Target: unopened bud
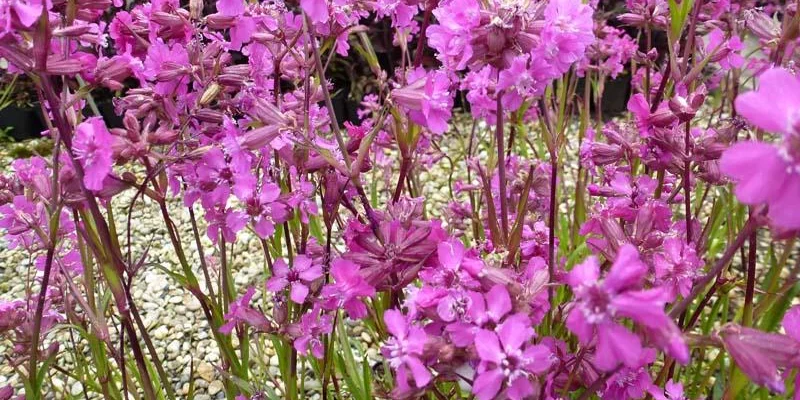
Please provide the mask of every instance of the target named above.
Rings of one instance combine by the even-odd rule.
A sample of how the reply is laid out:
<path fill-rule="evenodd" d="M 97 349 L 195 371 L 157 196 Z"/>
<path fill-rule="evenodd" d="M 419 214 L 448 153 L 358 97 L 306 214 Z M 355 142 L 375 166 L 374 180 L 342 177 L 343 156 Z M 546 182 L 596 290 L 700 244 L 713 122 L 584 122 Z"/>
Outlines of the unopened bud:
<path fill-rule="evenodd" d="M 214 101 L 221 91 L 221 87 L 218 83 L 214 82 L 206 88 L 199 100 L 199 105 L 204 106 L 209 104 Z"/>

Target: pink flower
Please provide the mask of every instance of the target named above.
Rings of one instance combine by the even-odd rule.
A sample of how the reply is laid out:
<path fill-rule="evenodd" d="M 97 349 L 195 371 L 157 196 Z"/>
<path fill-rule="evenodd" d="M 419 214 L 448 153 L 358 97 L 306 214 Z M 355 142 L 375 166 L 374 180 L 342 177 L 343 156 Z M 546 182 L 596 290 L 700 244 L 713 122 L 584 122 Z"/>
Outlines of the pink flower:
<path fill-rule="evenodd" d="M 735 195 L 742 203 L 754 205 L 766 203 L 769 207 L 768 215 L 776 226 L 791 229 L 800 228 L 800 210 L 797 206 L 800 195 L 800 148 L 791 149 L 789 140 L 781 147 L 762 142 L 747 141 L 737 143 L 730 147 L 722 156 L 720 160 L 720 170 L 735 181 Z M 790 154 L 792 150 L 797 154 Z M 800 135 L 796 140 L 800 140 Z"/>
<path fill-rule="evenodd" d="M 213 146 L 203 157 L 201 161 L 196 164 L 195 169 L 197 181 L 191 192 L 187 194 L 184 201 L 188 206 L 199 197 L 204 208 L 208 209 L 213 207 L 226 205 L 232 191 L 238 198 L 245 198 L 247 194 L 254 193 L 256 179 L 250 168 L 250 164 L 246 159 L 239 157 L 235 158 L 229 157 L 219 148 Z"/>
<path fill-rule="evenodd" d="M 684 387 L 680 382 L 676 382 L 671 379 L 666 383 L 663 391 L 659 388 L 657 386 L 653 385 L 649 391 L 655 400 L 688 400 L 684 393 Z"/>
<path fill-rule="evenodd" d="M 245 15 L 246 8 L 244 0 L 218 0 L 216 3 L 217 10 L 220 15 L 227 17 L 234 17 L 233 25 L 230 29 L 230 46 L 232 50 L 240 50 L 242 45 L 250 41 L 254 32 L 256 31 L 256 24 L 252 17 Z"/>
<path fill-rule="evenodd" d="M 587 47 L 592 44 L 595 38 L 593 31 L 593 9 L 579 0 L 554 0 L 548 2 L 544 12 L 545 26 L 542 32 L 541 45 L 535 52 L 543 56 L 547 63 L 553 66 L 559 74 L 565 73 L 572 65 L 583 57 Z"/>
<path fill-rule="evenodd" d="M 703 265 L 702 261 L 697 255 L 693 246 L 687 244 L 685 240 L 678 238 L 669 238 L 663 241 L 663 251 L 659 251 L 653 255 L 653 262 L 655 270 L 655 275 L 659 283 L 666 284 L 674 298 L 678 293 L 682 296 L 688 296 L 693 284 L 694 279 L 698 276 Z"/>
<path fill-rule="evenodd" d="M 738 199 L 745 204 L 767 204 L 770 208 L 768 214 L 775 226 L 788 229 L 800 229 L 800 209 L 796 206 L 800 195 L 800 81 L 786 70 L 780 69 L 771 69 L 761 74 L 759 90 L 742 94 L 736 99 L 736 109 L 744 117 L 759 128 L 784 135 L 783 140 L 775 145 L 762 142 L 749 141 L 736 143 L 725 152 L 720 160 L 720 170 L 736 182 L 735 193 Z"/>
<path fill-rule="evenodd" d="M 796 327 L 793 323 L 797 317 L 794 311 L 788 313 L 788 327 L 793 330 L 793 336 L 765 332 L 755 329 L 734 324 L 726 324 L 717 334 L 725 348 L 744 374 L 748 376 L 753 383 L 766 387 L 775 393 L 783 393 L 785 389 L 783 379 L 778 369 L 795 367 L 800 365 L 800 343 L 795 339 L 800 332 L 791 328 Z"/>
<path fill-rule="evenodd" d="M 505 384 L 504 397 L 514 400 L 527 398 L 534 394 L 534 387 L 531 382 L 532 376 L 546 371 L 552 363 L 551 353 L 548 347 L 544 345 L 533 345 L 529 343 L 535 334 L 525 315 L 515 315 L 508 318 L 494 330 L 480 330 L 475 337 L 475 348 L 480 358 L 481 362 L 478 367 L 478 372 L 472 387 L 473 394 L 480 400 L 495 399 Z"/>
<path fill-rule="evenodd" d="M 729 70 L 733 68 L 741 68 L 744 63 L 744 59 L 739 53 L 744 47 L 738 36 L 734 36 L 726 41 L 723 33 L 721 29 L 717 28 L 708 34 L 708 42 L 705 50 L 711 57 L 711 61 L 715 61 L 719 63 L 723 70 Z"/>
<path fill-rule="evenodd" d="M 317 307 L 315 307 L 301 317 L 299 323 L 293 325 L 288 329 L 295 338 L 293 346 L 298 353 L 305 354 L 311 353 L 315 358 L 322 359 L 324 356 L 324 345 L 322 339 L 324 334 L 331 334 L 333 327 L 331 315 L 323 312 Z"/>
<path fill-rule="evenodd" d="M 247 217 L 244 212 L 235 210 L 231 208 L 223 208 L 219 207 L 206 210 L 205 218 L 208 223 L 207 234 L 212 243 L 216 244 L 221 236 L 226 242 L 231 243 L 235 242 L 237 235 L 247 224 Z"/>
<path fill-rule="evenodd" d="M 255 293 L 255 289 L 251 286 L 242 297 L 230 304 L 229 312 L 224 315 L 226 323 L 219 328 L 219 332 L 225 334 L 230 334 L 237 324 L 243 324 L 264 330 L 269 327 L 269 322 L 263 313 L 250 307 L 249 304 Z"/>
<path fill-rule="evenodd" d="M 280 188 L 275 184 L 271 183 L 267 183 L 262 186 L 258 192 L 254 192 L 244 196 L 243 202 L 245 203 L 247 213 L 250 217 L 255 232 L 260 238 L 265 239 L 271 236 L 274 232 L 274 225 L 284 222 L 289 215 L 285 205 L 277 200 L 280 194 Z"/>
<path fill-rule="evenodd" d="M 688 351 L 680 336 L 680 331 L 663 311 L 664 305 L 667 299 L 666 292 L 659 288 L 640 290 L 641 285 L 647 271 L 646 265 L 641 262 L 637 250 L 629 243 L 619 249 L 615 260 L 604 280 L 600 281 L 600 270 L 598 260 L 594 257 L 588 258 L 585 262 L 574 267 L 567 277 L 567 282 L 572 288 L 575 295 L 575 302 L 567 320 L 567 326 L 578 338 L 583 345 L 588 345 L 593 338 L 597 337 L 596 364 L 599 369 L 606 371 L 613 370 L 620 362 L 631 368 L 638 367 L 642 346 L 640 338 L 615 320 L 619 317 L 629 317 L 652 333 L 659 335 L 655 341 L 682 363 L 688 361 Z"/>
<path fill-rule="evenodd" d="M 656 359 L 656 352 L 652 349 L 644 349 L 639 358 L 636 366 L 623 368 L 608 379 L 605 389 L 600 397 L 604 400 L 617 400 L 642 399 L 648 391 L 653 385 L 648 369 L 649 365 Z"/>
<path fill-rule="evenodd" d="M 297 304 L 302 304 L 305 300 L 309 292 L 309 285 L 316 280 L 323 276 L 322 266 L 313 264 L 313 260 L 305 255 L 299 253 L 294 259 L 291 267 L 287 265 L 283 259 L 277 259 L 273 265 L 273 275 L 266 284 L 267 291 L 278 292 L 291 285 L 290 295 L 290 299 Z"/>
<path fill-rule="evenodd" d="M 421 388 L 427 385 L 433 377 L 420 358 L 423 353 L 427 339 L 427 335 L 422 328 L 410 325 L 399 311 L 391 309 L 384 312 L 384 319 L 387 329 L 392 336 L 382 348 L 382 353 L 391 367 L 396 372 L 398 391 L 403 392 L 409 389 L 409 372 L 413 378 L 415 387 Z"/>
<path fill-rule="evenodd" d="M 308 15 L 312 22 L 317 23 L 324 23 L 328 21 L 329 15 L 328 6 L 326 0 L 300 0 L 300 4 L 304 12 Z"/>
<path fill-rule="evenodd" d="M 376 2 L 375 9 L 377 16 L 380 17 L 391 16 L 392 26 L 396 28 L 406 28 L 411 26 L 414 17 L 418 11 L 419 5 L 415 1 L 397 0 L 380 0 Z M 415 3 L 413 4 L 406 4 L 408 3 Z"/>
<path fill-rule="evenodd" d="M 0 38 L 7 32 L 13 32 L 12 23 L 17 21 L 26 28 L 30 28 L 40 17 L 44 8 L 44 4 L 40 1 L 32 0 L 33 1 L 19 0 L 9 0 L 0 5 Z"/>
<path fill-rule="evenodd" d="M 333 261 L 331 267 L 331 274 L 335 282 L 324 287 L 321 294 L 324 299 L 324 305 L 328 309 L 344 308 L 350 317 L 354 319 L 364 318 L 367 314 L 367 308 L 360 299 L 364 297 L 372 297 L 375 293 L 375 288 L 368 284 L 364 278 L 360 275 L 358 266 L 352 262 L 342 258 Z"/>
<path fill-rule="evenodd" d="M 83 183 L 90 190 L 98 191 L 103 189 L 103 182 L 112 169 L 113 161 L 113 154 L 112 145 L 114 141 L 114 137 L 110 134 L 102 119 L 98 117 L 94 117 L 88 119 L 77 126 L 73 142 L 73 151 L 76 157 L 80 162 L 84 169 Z"/>
<path fill-rule="evenodd" d="M 754 125 L 769 132 L 780 133 L 784 135 L 800 134 L 800 80 L 785 69 L 779 68 L 772 68 L 759 76 L 759 86 L 758 90 L 740 94 L 736 99 L 735 106 L 738 113 Z"/>
<path fill-rule="evenodd" d="M 426 72 L 421 67 L 409 74 L 410 85 L 393 91 L 392 98 L 399 104 L 408 110 L 411 120 L 418 124 L 428 127 L 433 133 L 442 133 L 447 130 L 453 104 L 452 96 L 449 91 L 450 81 L 443 71 Z"/>
<path fill-rule="evenodd" d="M 0 334 L 16 329 L 21 324 L 28 320 L 25 303 L 19 300 L 7 302 L 0 300 Z"/>
<path fill-rule="evenodd" d="M 475 0 L 453 0 L 448 2 L 442 1 L 433 12 L 439 24 L 429 26 L 426 32 L 428 37 L 430 46 L 438 52 L 437 57 L 448 70 L 464 70 L 472 57 L 473 53 L 471 43 L 471 30 L 480 24 L 480 4 Z"/>

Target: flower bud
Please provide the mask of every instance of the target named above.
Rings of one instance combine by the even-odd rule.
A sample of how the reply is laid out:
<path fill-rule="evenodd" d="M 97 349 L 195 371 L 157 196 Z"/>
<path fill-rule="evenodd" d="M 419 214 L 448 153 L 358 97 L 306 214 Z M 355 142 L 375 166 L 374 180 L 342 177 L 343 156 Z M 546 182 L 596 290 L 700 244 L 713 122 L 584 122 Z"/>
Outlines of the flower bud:
<path fill-rule="evenodd" d="M 148 137 L 150 143 L 156 145 L 172 144 L 179 136 L 179 131 L 174 130 L 161 127 Z"/>
<path fill-rule="evenodd" d="M 245 133 L 240 140 L 240 145 L 245 148 L 251 150 L 257 150 L 271 144 L 280 134 L 278 126 L 274 125 L 270 125 L 251 130 Z"/>
<path fill-rule="evenodd" d="M 772 391 L 778 393 L 784 393 L 784 384 L 778 368 L 795 366 L 800 359 L 800 343 L 785 335 L 765 332 L 756 329 L 740 326 L 736 324 L 726 324 L 716 335 L 741 370 L 755 383 L 766 387 Z"/>
<path fill-rule="evenodd" d="M 223 120 L 224 114 L 218 111 L 206 108 L 202 108 L 194 112 L 194 116 L 198 121 L 216 124 L 222 124 Z"/>
<path fill-rule="evenodd" d="M 228 29 L 235 26 L 236 18 L 232 16 L 227 16 L 217 13 L 215 14 L 211 14 L 206 17 L 206 23 L 209 28 L 216 30 Z"/>
<path fill-rule="evenodd" d="M 746 27 L 749 28 L 752 33 L 761 39 L 768 41 L 778 39 L 781 34 L 781 29 L 780 22 L 772 18 L 763 12 L 754 10 L 746 10 L 745 15 Z"/>
<path fill-rule="evenodd" d="M 687 99 L 681 96 L 676 96 L 669 100 L 669 107 L 672 112 L 676 115 L 681 122 L 685 122 L 690 120 L 695 117 L 696 111 L 689 103 Z"/>
<path fill-rule="evenodd" d="M 671 110 L 667 108 L 660 108 L 655 112 L 649 115 L 648 121 L 655 127 L 669 127 L 675 122 L 677 118 Z"/>
<path fill-rule="evenodd" d="M 83 65 L 81 61 L 77 59 L 71 59 L 57 60 L 49 59 L 47 62 L 46 70 L 49 74 L 58 75 L 73 75 L 78 73 L 83 70 Z"/>
<path fill-rule="evenodd" d="M 229 87 L 235 87 L 233 88 L 244 86 L 247 78 L 245 75 L 235 74 L 223 74 L 218 76 L 217 80 L 221 85 Z"/>
<path fill-rule="evenodd" d="M 208 86 L 201 96 L 199 101 L 199 105 L 204 106 L 210 104 L 218 96 L 221 91 L 221 86 L 215 82 Z"/>
<path fill-rule="evenodd" d="M 620 20 L 623 24 L 635 27 L 643 27 L 646 25 L 647 21 L 645 17 L 641 15 L 633 13 L 625 13 L 618 16 L 617 19 Z"/>

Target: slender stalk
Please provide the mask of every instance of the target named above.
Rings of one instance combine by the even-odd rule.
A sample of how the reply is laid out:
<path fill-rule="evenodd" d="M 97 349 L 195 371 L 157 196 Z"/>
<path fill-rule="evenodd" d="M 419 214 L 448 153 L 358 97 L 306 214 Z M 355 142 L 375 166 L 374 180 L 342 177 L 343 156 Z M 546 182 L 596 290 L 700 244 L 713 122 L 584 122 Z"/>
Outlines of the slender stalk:
<path fill-rule="evenodd" d="M 33 399 L 37 399 L 41 398 L 41 389 L 38 384 L 38 355 L 39 339 L 47 290 L 49 285 L 53 261 L 55 246 L 55 231 L 52 231 L 50 237 L 51 241 L 47 250 L 45 266 L 40 292 L 38 297 L 37 306 L 35 313 L 33 330 L 31 340 L 31 353 L 29 363 L 29 379 L 34 393 L 29 394 Z"/>
<path fill-rule="evenodd" d="M 558 165 L 557 154 L 554 150 L 551 154 L 550 165 L 551 165 L 550 194 L 550 198 L 548 222 L 548 259 L 548 270 L 550 282 L 554 283 L 555 267 L 555 241 L 556 221 L 557 203 L 556 199 L 557 195 L 557 185 Z M 552 303 L 554 287 L 553 285 L 548 285 L 548 298 Z"/>
<path fill-rule="evenodd" d="M 336 117 L 330 93 L 328 89 L 323 66 L 316 40 L 309 30 L 309 37 L 308 41 L 312 50 L 317 74 L 324 100 L 329 116 L 331 127 L 345 163 L 349 170 L 351 161 Z M 307 30 L 311 25 L 309 18 L 305 16 L 305 22 L 304 26 Z"/>
<path fill-rule="evenodd" d="M 428 27 L 433 9 L 438 5 L 438 1 L 432 0 L 427 0 L 427 4 L 420 29 L 413 66 L 417 67 L 421 65 L 423 56 L 423 52 L 425 45 L 426 39 L 427 27 Z"/>
<path fill-rule="evenodd" d="M 684 201 L 684 206 L 686 230 L 686 239 L 687 243 L 692 243 L 692 230 L 691 190 L 691 148 L 690 150 L 691 142 L 691 126 L 690 121 L 687 120 L 685 130 L 684 146 L 685 158 L 684 162 L 683 177 Z"/>
<path fill-rule="evenodd" d="M 751 326 L 753 322 L 753 301 L 756 277 L 757 242 L 757 233 L 753 232 L 750 236 L 748 246 L 747 271 L 745 297 L 742 318 L 742 326 Z"/>
<path fill-rule="evenodd" d="M 54 88 L 49 76 L 41 73 L 39 81 L 41 85 L 42 92 L 50 107 L 55 125 L 59 131 L 58 137 L 64 145 L 74 170 L 76 178 L 98 232 L 98 236 L 104 249 L 109 252 L 110 263 L 113 268 L 109 268 L 107 272 L 107 280 L 120 313 L 123 327 L 127 332 L 131 346 L 142 381 L 145 398 L 150 399 L 156 399 L 154 387 L 145 362 L 143 353 L 138 341 L 138 336 L 131 322 L 127 302 L 121 282 L 121 278 L 125 271 L 125 267 L 118 248 L 113 243 L 108 225 L 101 212 L 94 194 L 90 192 L 83 183 L 84 173 L 83 167 L 72 152 L 72 141 L 70 124 L 66 119 L 61 108 L 61 101 Z M 100 257 L 100 253 L 95 253 Z"/>
<path fill-rule="evenodd" d="M 497 108 L 495 136 L 497 149 L 498 177 L 500 204 L 500 223 L 503 234 L 507 240 L 509 232 L 508 223 L 508 212 L 506 180 L 506 170 L 504 144 L 504 131 L 503 133 L 504 117 L 502 103 L 502 91 L 497 92 Z"/>
<path fill-rule="evenodd" d="M 763 207 L 752 214 L 734 240 L 728 247 L 720 258 L 718 259 L 709 272 L 697 280 L 694 285 L 691 293 L 671 309 L 669 314 L 671 318 L 677 318 L 706 287 L 711 280 L 720 273 L 725 266 L 729 263 L 737 251 L 758 227 L 757 219 L 763 211 Z"/>

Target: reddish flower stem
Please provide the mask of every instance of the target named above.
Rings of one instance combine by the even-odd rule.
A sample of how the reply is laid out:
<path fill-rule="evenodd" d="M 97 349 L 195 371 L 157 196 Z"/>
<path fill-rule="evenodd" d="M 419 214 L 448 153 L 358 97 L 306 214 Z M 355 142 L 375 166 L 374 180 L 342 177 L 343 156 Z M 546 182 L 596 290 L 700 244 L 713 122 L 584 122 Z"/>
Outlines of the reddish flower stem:
<path fill-rule="evenodd" d="M 502 101 L 502 91 L 497 92 L 497 105 L 496 128 L 495 133 L 498 161 L 498 179 L 500 202 L 500 223 L 503 235 L 507 241 L 508 237 L 509 229 L 508 226 L 508 208 L 507 199 L 506 176 L 505 156 L 504 145 L 504 136 L 503 125 L 504 125 Z"/>
<path fill-rule="evenodd" d="M 720 273 L 724 267 L 728 264 L 739 249 L 753 232 L 758 228 L 758 224 L 757 220 L 764 209 L 762 208 L 751 215 L 732 243 L 728 247 L 720 258 L 718 259 L 709 272 L 700 278 L 695 282 L 691 293 L 671 309 L 669 315 L 672 319 L 680 316 L 701 292 L 703 292 L 710 281 Z"/>

